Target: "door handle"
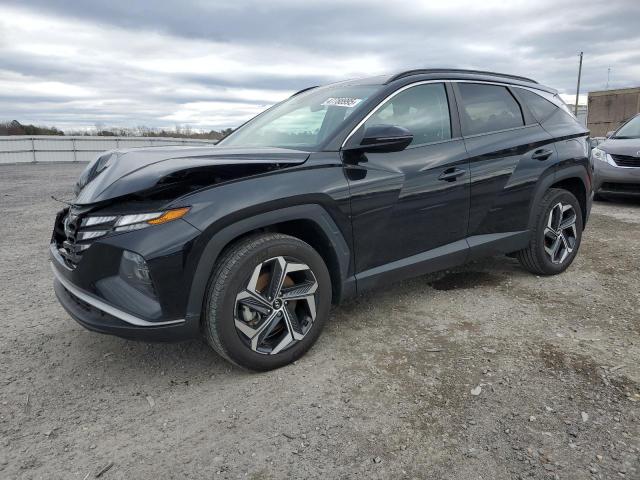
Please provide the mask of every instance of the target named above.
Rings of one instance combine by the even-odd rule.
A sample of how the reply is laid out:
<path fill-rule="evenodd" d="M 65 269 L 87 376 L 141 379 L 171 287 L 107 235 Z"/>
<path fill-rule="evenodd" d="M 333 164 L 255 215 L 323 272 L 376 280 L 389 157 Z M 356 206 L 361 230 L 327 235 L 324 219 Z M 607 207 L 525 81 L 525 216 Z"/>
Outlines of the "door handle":
<path fill-rule="evenodd" d="M 445 170 L 438 178 L 443 181 L 452 182 L 457 180 L 457 178 L 465 174 L 466 170 L 459 169 L 454 167 Z"/>
<path fill-rule="evenodd" d="M 547 159 L 553 154 L 553 150 L 547 149 L 539 149 L 533 152 L 531 159 L 541 160 L 542 161 Z"/>

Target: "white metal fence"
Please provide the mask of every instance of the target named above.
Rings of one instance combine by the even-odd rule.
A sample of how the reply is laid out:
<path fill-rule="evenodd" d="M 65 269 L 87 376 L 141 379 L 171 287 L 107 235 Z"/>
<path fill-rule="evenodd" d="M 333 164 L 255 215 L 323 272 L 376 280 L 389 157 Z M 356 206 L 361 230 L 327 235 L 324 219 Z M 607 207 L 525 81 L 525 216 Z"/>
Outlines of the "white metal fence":
<path fill-rule="evenodd" d="M 93 136 L 0 136 L 0 164 L 7 163 L 48 162 L 84 162 L 93 160 L 98 154 L 104 151 L 123 148 L 174 145 L 207 145 L 216 144 L 214 140 L 185 139 L 179 138 L 151 137 L 115 137 Z"/>

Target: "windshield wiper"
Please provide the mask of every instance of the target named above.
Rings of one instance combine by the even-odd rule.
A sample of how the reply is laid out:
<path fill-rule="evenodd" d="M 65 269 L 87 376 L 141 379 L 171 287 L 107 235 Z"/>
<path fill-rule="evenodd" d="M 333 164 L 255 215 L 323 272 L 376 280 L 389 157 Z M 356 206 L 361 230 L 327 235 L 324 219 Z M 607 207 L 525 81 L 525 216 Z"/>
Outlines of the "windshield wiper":
<path fill-rule="evenodd" d="M 636 139 L 640 138 L 640 136 L 614 136 L 609 138 L 616 139 Z"/>

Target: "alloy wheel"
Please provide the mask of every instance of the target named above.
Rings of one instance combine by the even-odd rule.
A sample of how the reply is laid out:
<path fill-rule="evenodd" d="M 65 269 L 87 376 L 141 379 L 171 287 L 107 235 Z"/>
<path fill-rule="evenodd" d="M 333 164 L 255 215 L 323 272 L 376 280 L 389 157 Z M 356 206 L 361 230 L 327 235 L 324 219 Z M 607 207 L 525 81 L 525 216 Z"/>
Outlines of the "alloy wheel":
<path fill-rule="evenodd" d="M 309 266 L 291 257 L 278 256 L 267 260 L 256 266 L 244 289 L 236 295 L 234 319 L 236 330 L 251 350 L 263 354 L 278 354 L 304 338 L 311 328 L 316 317 L 316 295 L 318 284 L 315 276 Z"/>
<path fill-rule="evenodd" d="M 544 232 L 544 248 L 552 263 L 557 264 L 562 264 L 572 252 L 575 247 L 577 239 L 577 233 L 576 224 L 577 216 L 575 210 L 572 205 L 559 202 L 551 208 L 546 226 Z"/>

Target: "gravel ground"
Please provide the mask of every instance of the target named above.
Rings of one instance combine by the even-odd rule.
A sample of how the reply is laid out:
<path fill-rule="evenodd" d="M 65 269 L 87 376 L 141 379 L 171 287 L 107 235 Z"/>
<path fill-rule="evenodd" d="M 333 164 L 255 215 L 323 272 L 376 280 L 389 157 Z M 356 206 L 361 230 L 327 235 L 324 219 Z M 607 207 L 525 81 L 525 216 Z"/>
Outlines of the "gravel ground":
<path fill-rule="evenodd" d="M 0 478 L 50 479 L 281 478 L 356 478 L 503 479 L 534 478 L 590 479 L 640 478 L 640 202 L 596 203 L 577 260 L 565 274 L 543 279 L 524 272 L 512 258 L 500 257 L 389 286 L 333 309 L 329 325 L 315 347 L 298 363 L 267 374 L 251 374 L 229 366 L 200 341 L 177 344 L 146 344 L 90 333 L 73 322 L 55 301 L 46 251 L 56 205 L 50 196 L 66 196 L 82 165 L 0 166 L 0 212 L 3 226 L 0 241 L 0 312 L 3 323 L 0 338 Z"/>

